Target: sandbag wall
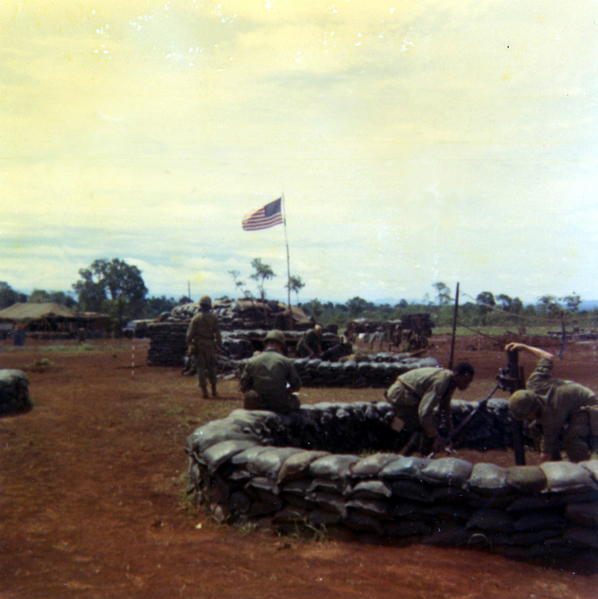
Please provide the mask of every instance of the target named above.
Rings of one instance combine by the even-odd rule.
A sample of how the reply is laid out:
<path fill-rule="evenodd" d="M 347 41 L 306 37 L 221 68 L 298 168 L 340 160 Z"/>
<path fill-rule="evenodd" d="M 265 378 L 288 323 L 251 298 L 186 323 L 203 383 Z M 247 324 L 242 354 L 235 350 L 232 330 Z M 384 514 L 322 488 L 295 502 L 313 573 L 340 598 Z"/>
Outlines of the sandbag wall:
<path fill-rule="evenodd" d="M 420 358 L 406 356 L 402 354 L 382 353 L 369 355 L 359 355 L 359 361 L 331 362 L 315 359 L 302 358 L 293 360 L 304 387 L 351 387 L 355 388 L 370 387 L 387 388 L 393 383 L 397 376 L 412 369 L 427 366 L 439 367 L 439 363 L 434 357 Z M 148 324 L 147 333 L 150 340 L 147 363 L 152 366 L 171 366 L 185 368 L 185 374 L 194 374 L 196 366 L 185 363 L 187 352 L 186 334 L 188 323 L 163 322 Z M 267 331 L 257 330 L 243 333 L 223 332 L 223 350 L 218 359 L 218 371 L 222 373 L 241 372 L 247 358 L 253 354 L 256 340 L 262 341 Z M 301 332 L 284 333 L 300 337 Z"/>
<path fill-rule="evenodd" d="M 167 366 L 184 367 L 188 346 L 186 342 L 186 334 L 190 321 L 168 322 L 151 323 L 147 327 L 147 335 L 150 340 L 147 361 L 148 365 L 157 366 Z M 222 357 L 228 361 L 233 360 L 241 360 L 252 356 L 257 346 L 261 349 L 267 331 L 257 329 L 250 331 L 222 331 L 223 346 L 222 351 Z M 297 332 L 284 333 L 289 337 L 298 339 L 303 333 Z M 230 370 L 227 364 L 226 372 Z"/>
<path fill-rule="evenodd" d="M 153 323 L 148 325 L 147 330 L 147 335 L 150 340 L 147 358 L 148 365 L 155 366 L 168 366 L 183 367 L 188 348 L 186 341 L 186 334 L 189 323 L 181 322 L 179 323 Z"/>
<path fill-rule="evenodd" d="M 196 430 L 187 440 L 186 450 L 189 455 L 189 492 L 220 522 L 253 521 L 284 533 L 318 529 L 323 525 L 329 532 L 350 530 L 355 537 L 378 542 L 393 540 L 463 546 L 479 546 L 517 557 L 563 556 L 578 550 L 598 548 L 598 460 L 578 464 L 551 462 L 538 467 L 516 466 L 505 469 L 490 463 L 475 464 L 453 458 L 431 459 L 399 456 L 395 453 L 375 453 L 362 457 L 354 454 L 382 441 L 382 436 L 374 440 L 353 438 L 354 447 L 348 448 L 347 443 L 331 448 L 335 440 L 314 429 L 305 442 L 296 435 L 317 423 L 331 431 L 337 425 L 349 429 L 366 431 L 374 420 L 373 409 L 384 422 L 390 418 L 389 405 L 379 402 L 375 404 L 322 404 L 302 408 L 297 415 L 281 416 L 271 412 L 236 410 L 225 419 L 211 422 Z M 302 429 L 301 420 L 309 423 Z"/>
<path fill-rule="evenodd" d="M 329 362 L 316 359 L 295 359 L 294 363 L 303 385 L 307 387 L 350 387 L 354 388 L 373 387 L 387 388 L 396 380 L 397 376 L 415 368 L 428 367 L 439 367 L 438 361 L 434 358 L 429 357 L 425 358 L 405 357 L 395 359 L 392 354 L 381 354 L 359 362 L 350 360 L 345 362 Z M 380 362 L 380 357 L 385 360 Z"/>
<path fill-rule="evenodd" d="M 11 369 L 2 369 L 0 372 L 0 415 L 9 414 L 25 411 L 31 408 L 31 404 L 29 398 L 29 382 L 25 373 L 19 370 Z"/>

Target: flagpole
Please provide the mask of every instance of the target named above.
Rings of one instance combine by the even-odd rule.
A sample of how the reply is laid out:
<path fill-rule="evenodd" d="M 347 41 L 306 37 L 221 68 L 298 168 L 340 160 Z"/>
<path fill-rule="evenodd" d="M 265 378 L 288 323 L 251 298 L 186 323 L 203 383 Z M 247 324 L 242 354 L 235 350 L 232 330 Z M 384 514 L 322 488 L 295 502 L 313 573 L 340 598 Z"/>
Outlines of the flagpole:
<path fill-rule="evenodd" d="M 286 208 L 284 196 L 284 191 L 282 194 L 283 218 L 283 222 L 284 226 L 286 247 L 287 257 L 287 273 L 288 277 L 287 281 L 288 297 L 288 309 L 291 310 L 291 297 L 290 274 L 290 264 L 289 249 L 287 232 L 286 223 Z"/>

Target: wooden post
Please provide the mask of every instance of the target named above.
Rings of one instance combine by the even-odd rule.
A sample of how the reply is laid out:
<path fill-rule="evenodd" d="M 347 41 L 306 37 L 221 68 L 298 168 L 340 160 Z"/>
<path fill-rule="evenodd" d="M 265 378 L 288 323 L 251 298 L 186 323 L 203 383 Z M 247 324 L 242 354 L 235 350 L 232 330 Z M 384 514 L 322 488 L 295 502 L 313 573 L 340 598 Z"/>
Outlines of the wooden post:
<path fill-rule="evenodd" d="M 519 367 L 518 358 L 518 351 L 507 351 L 507 363 L 508 391 L 512 393 L 525 387 L 525 383 L 523 367 Z M 513 419 L 513 441 L 516 465 L 525 465 L 525 451 L 523 435 L 523 422 Z"/>
<path fill-rule="evenodd" d="M 450 355 L 448 369 L 452 371 L 453 367 L 454 352 L 456 331 L 458 313 L 459 291 L 459 283 L 457 283 L 456 289 L 454 310 L 453 317 L 453 322 L 451 344 Z"/>

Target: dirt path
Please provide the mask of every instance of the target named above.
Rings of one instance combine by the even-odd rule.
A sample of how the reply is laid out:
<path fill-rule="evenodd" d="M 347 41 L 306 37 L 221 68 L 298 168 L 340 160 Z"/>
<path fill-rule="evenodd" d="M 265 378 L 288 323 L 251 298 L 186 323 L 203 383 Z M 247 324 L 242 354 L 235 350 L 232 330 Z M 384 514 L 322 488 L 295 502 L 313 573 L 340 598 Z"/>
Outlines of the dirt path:
<path fill-rule="evenodd" d="M 34 344 L 16 352 L 4 345 L 0 354 L 0 367 L 27 370 L 34 409 L 25 414 L 0 419 L 0 598 L 180 598 L 349 598 L 415 597 L 427 598 L 595 598 L 598 591 L 598 557 L 588 555 L 583 563 L 529 564 L 473 550 L 424 546 L 385 547 L 348 541 L 311 542 L 218 526 L 202 511 L 196 512 L 184 501 L 186 458 L 183 451 L 186 436 L 201 423 L 224 416 L 242 404 L 234 380 L 220 385 L 225 400 L 200 401 L 195 381 L 180 375 L 180 369 L 138 367 L 131 377 L 131 353 L 128 347 L 84 352 L 48 352 Z M 477 366 L 476 384 L 462 399 L 479 399 L 488 391 L 505 355 L 496 350 L 462 347 L 459 359 L 469 359 Z M 558 365 L 560 374 L 598 389 L 595 347 L 584 347 Z M 304 390 L 303 401 L 367 399 L 380 399 L 381 390 Z M 431 353 L 446 359 L 447 344 L 440 344 Z M 143 347 L 137 345 L 136 359 L 144 365 Z M 50 359 L 52 365 L 38 369 L 34 362 Z"/>

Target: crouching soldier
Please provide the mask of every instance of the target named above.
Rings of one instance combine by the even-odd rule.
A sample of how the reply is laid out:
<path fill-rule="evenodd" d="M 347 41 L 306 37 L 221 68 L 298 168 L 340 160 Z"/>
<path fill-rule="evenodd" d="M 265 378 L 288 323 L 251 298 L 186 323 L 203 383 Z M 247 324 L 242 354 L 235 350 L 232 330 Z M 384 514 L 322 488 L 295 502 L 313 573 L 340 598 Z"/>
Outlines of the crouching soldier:
<path fill-rule="evenodd" d="M 392 386 L 386 391 L 385 396 L 392 405 L 395 415 L 394 429 L 411 433 L 410 439 L 402 453 L 408 456 L 419 444 L 421 453 L 437 452 L 445 448 L 439 429 L 441 423 L 449 434 L 452 428 L 452 419 L 450 403 L 454 389 L 466 390 L 473 379 L 474 370 L 470 362 L 459 362 L 452 371 L 433 367 L 417 368 L 400 375 Z"/>
<path fill-rule="evenodd" d="M 297 356 L 301 358 L 305 357 L 314 358 L 320 357 L 322 350 L 321 344 L 323 335 L 323 326 L 318 324 L 314 328 L 306 331 L 297 344 Z"/>
<path fill-rule="evenodd" d="M 551 377 L 554 355 L 546 351 L 520 343 L 513 342 L 504 347 L 508 351 L 525 351 L 539 358 L 536 368 L 527 381 L 526 389 L 514 392 L 509 399 L 509 407 L 515 418 L 539 425 L 541 432 L 540 447 L 542 461 L 560 460 L 560 450 L 564 450 L 570 462 L 579 462 L 589 459 L 593 435 L 598 435 L 598 399 L 592 390 L 575 382 Z"/>
<path fill-rule="evenodd" d="M 186 340 L 195 356 L 198 373 L 198 383 L 204 399 L 209 399 L 207 386 L 206 373 L 211 384 L 212 396 L 215 398 L 219 397 L 217 390 L 217 373 L 216 354 L 221 351 L 222 343 L 222 338 L 217 317 L 211 312 L 212 306 L 211 298 L 207 296 L 202 296 L 199 302 L 200 311 L 191 321 L 186 334 Z"/>
<path fill-rule="evenodd" d="M 286 341 L 284 334 L 278 330 L 273 330 L 266 335 L 264 351 L 248 360 L 240 381 L 241 390 L 245 393 L 244 400 L 244 408 L 250 410 L 269 410 L 281 413 L 286 413 L 300 408 L 300 401 L 294 393 L 300 389 L 301 382 L 292 360 L 282 355 Z"/>

